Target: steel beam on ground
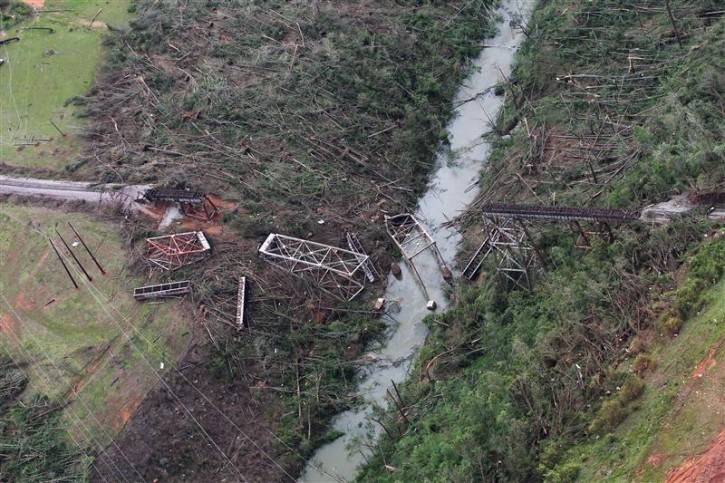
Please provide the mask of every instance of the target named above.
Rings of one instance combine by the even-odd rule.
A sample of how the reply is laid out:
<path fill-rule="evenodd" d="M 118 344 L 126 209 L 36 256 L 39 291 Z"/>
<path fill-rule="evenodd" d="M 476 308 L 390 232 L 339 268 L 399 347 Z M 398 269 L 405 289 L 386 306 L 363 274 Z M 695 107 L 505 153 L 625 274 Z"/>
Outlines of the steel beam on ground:
<path fill-rule="evenodd" d="M 241 276 L 239 282 L 238 289 L 237 302 L 236 325 L 238 330 L 243 328 L 244 324 L 244 313 L 246 301 L 246 276 Z"/>

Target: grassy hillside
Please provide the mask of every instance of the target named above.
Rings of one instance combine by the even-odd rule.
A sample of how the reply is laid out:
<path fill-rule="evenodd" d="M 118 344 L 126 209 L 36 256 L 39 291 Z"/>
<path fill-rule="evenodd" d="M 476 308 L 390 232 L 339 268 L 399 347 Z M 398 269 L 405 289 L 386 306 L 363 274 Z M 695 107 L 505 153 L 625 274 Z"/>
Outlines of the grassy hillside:
<path fill-rule="evenodd" d="M 636 479 L 640 481 L 663 481 L 668 473 L 680 465 L 683 461 L 706 451 L 725 426 L 725 373 L 720 365 L 724 355 L 725 335 L 725 283 L 721 283 L 704 292 L 707 308 L 685 322 L 675 339 L 653 335 L 639 339 L 647 350 L 638 354 L 621 367 L 619 371 L 639 373 L 647 385 L 633 412 L 609 434 L 580 447 L 572 448 L 561 466 L 579 467 L 581 481 L 602 480 L 618 481 Z"/>
<path fill-rule="evenodd" d="M 446 314 L 428 319 L 432 332 L 405 395 L 407 418 L 387 418 L 388 432 L 361 481 L 470 481 L 474 480 L 555 481 L 657 478 L 679 460 L 646 468 L 640 465 L 647 451 L 684 458 L 710 441 L 721 428 L 711 427 L 701 435 L 702 419 L 688 419 L 686 410 L 673 419 L 671 428 L 663 426 L 685 366 L 701 359 L 723 339 L 709 328 L 710 320 L 721 319 L 722 306 L 718 301 L 725 243 L 705 216 L 706 206 L 661 226 L 638 222 L 618 228 L 613 244 L 597 238 L 583 251 L 566 225 L 529 225 L 545 264 L 536 271 L 533 296 L 526 294 L 492 276 L 494 266 L 485 265 L 476 285 L 461 284 L 456 293 L 457 303 Z M 459 222 L 467 230 L 467 250 L 474 249 L 480 227 L 476 206 L 490 201 L 637 208 L 688 190 L 700 195 L 721 192 L 725 183 L 723 68 L 723 24 L 715 2 L 670 1 L 674 22 L 662 3 L 542 1 L 526 30 L 529 40 L 520 53 L 516 72 L 500 92 L 507 97 L 507 107 L 500 120 L 497 147 L 483 179 L 481 199 Z"/>
<path fill-rule="evenodd" d="M 86 120 L 77 116 L 79 109 L 71 100 L 87 93 L 92 86 L 96 70 L 103 57 L 102 39 L 109 31 L 106 22 L 112 25 L 121 25 L 129 19 L 128 0 L 47 0 L 44 7 L 49 13 L 33 15 L 31 9 L 18 0 L 0 17 L 0 39 L 18 37 L 20 41 L 0 45 L 0 57 L 7 61 L 0 69 L 0 90 L 3 94 L 0 104 L 0 123 L 3 127 L 0 137 L 0 162 L 26 168 L 61 169 L 76 162 L 83 143 L 78 136 L 86 124 Z M 54 123 L 63 134 L 54 127 Z"/>
<path fill-rule="evenodd" d="M 0 329 L 12 355 L 28 363 L 26 370 L 31 383 L 40 391 L 57 399 L 72 395 L 80 399 L 73 409 L 78 416 L 91 418 L 93 434 L 83 436 L 108 443 L 109 436 L 121 429 L 156 379 L 144 358 L 158 368 L 161 362 L 171 365 L 188 343 L 189 328 L 180 314 L 180 304 L 140 305 L 133 300 L 131 288 L 145 284 L 144 278 L 129 274 L 129 259 L 125 253 L 122 240 L 112 221 L 98 222 L 88 215 L 54 212 L 41 207 L 20 207 L 2 203 L 0 207 L 0 219 L 7 230 L 0 239 L 0 263 L 4 269 L 0 280 L 2 325 Z M 94 252 L 108 275 L 102 275 L 80 245 L 73 250 L 93 280 L 89 282 L 59 241 L 55 232 L 56 227 L 68 243 L 79 243 L 66 221 L 71 222 Z M 75 289 L 48 242 L 48 236 L 55 242 L 80 289 Z M 132 333 L 138 340 L 129 341 L 124 335 L 132 322 L 134 329 Z M 70 424 L 71 431 L 82 431 L 76 418 Z"/>

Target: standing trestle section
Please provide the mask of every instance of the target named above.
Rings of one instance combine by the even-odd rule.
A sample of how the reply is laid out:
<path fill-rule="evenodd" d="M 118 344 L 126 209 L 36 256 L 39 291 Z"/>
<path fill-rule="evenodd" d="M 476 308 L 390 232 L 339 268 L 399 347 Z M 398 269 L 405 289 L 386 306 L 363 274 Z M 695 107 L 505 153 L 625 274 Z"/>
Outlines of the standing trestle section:
<path fill-rule="evenodd" d="M 527 231 L 524 225 L 514 218 L 484 217 L 484 225 L 487 236 L 486 240 L 479 250 L 485 253 L 478 263 L 478 268 L 482 264 L 484 257 L 490 254 L 495 259 L 496 273 L 501 275 L 525 291 L 530 293 L 532 289 L 531 270 L 534 260 L 535 249 L 529 241 Z"/>
<path fill-rule="evenodd" d="M 258 250 L 262 259 L 301 278 L 313 281 L 319 289 L 343 301 L 353 300 L 363 289 L 366 276 L 365 266 L 369 263 L 369 257 L 362 253 L 311 241 L 278 234 L 270 234 Z"/>
<path fill-rule="evenodd" d="M 524 205 L 496 203 L 482 205 L 482 213 L 486 238 L 463 270 L 463 276 L 472 280 L 488 255 L 495 256 L 496 271 L 527 291 L 531 292 L 531 280 L 530 271 L 535 257 L 543 262 L 525 225 L 524 220 L 532 222 L 568 222 L 580 237 L 583 247 L 588 246 L 590 237 L 598 234 L 611 243 L 615 238 L 609 223 L 636 221 L 639 217 L 639 211 L 602 208 Z M 581 225 L 583 221 L 598 227 L 593 231 L 585 231 Z"/>
<path fill-rule="evenodd" d="M 428 292 L 422 279 L 414 264 L 414 258 L 425 251 L 430 251 L 434 256 L 439 265 L 444 278 L 450 278 L 451 274 L 435 242 L 422 225 L 413 215 L 405 213 L 394 216 L 385 216 L 385 222 L 386 230 L 398 247 L 405 260 L 419 283 L 426 297 L 429 298 Z"/>

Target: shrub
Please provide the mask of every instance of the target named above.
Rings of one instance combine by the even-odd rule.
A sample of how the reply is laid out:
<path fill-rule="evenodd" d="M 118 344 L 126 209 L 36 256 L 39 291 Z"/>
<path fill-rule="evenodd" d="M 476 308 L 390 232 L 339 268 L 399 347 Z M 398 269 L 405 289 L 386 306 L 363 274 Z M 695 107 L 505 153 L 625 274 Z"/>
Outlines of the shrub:
<path fill-rule="evenodd" d="M 641 337 L 635 337 L 630 345 L 629 353 L 635 356 L 647 351 L 647 342 Z"/>
<path fill-rule="evenodd" d="M 612 398 L 603 403 L 596 416 L 589 426 L 588 431 L 595 434 L 603 434 L 610 431 L 625 419 L 627 415 L 627 411 L 619 398 Z"/>
<path fill-rule="evenodd" d="M 642 375 L 655 369 L 657 364 L 656 365 L 656 361 L 646 354 L 640 353 L 635 359 L 633 366 L 633 371 L 635 374 Z"/>
<path fill-rule="evenodd" d="M 577 480 L 580 470 L 580 464 L 569 462 L 545 473 L 544 480 L 547 483 L 572 483 Z"/>
<path fill-rule="evenodd" d="M 677 314 L 667 313 L 658 319 L 657 326 L 662 333 L 669 335 L 674 335 L 679 332 L 682 325 L 682 320 Z"/>
<path fill-rule="evenodd" d="M 644 381 L 640 378 L 635 376 L 629 379 L 622 387 L 619 393 L 619 398 L 622 404 L 626 404 L 633 401 L 637 399 L 641 396 L 644 391 L 645 385 Z"/>

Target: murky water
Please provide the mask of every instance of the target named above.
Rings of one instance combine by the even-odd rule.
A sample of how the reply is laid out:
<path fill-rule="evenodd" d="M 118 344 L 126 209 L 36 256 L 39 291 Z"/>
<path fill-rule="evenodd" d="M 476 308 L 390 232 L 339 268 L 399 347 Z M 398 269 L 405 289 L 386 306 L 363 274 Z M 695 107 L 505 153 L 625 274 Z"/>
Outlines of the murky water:
<path fill-rule="evenodd" d="M 437 157 L 437 167 L 426 192 L 419 201 L 417 216 L 435 240 L 446 262 L 452 266 L 461 235 L 440 225 L 458 214 L 477 194 L 477 182 L 481 170 L 485 165 L 491 146 L 481 137 L 491 131 L 490 124 L 498 115 L 503 99 L 494 95 L 492 88 L 509 76 L 514 55 L 524 36 L 510 26 L 511 19 L 518 15 L 525 21 L 529 18 L 533 0 L 503 0 L 499 11 L 503 18 L 498 25 L 499 35 L 483 43 L 487 46 L 474 63 L 480 70 L 471 75 L 457 93 L 455 118 L 448 127 L 450 148 Z M 384 297 L 388 300 L 389 335 L 383 347 L 371 353 L 375 360 L 360 373 L 359 393 L 367 403 L 362 408 L 345 412 L 334 419 L 333 426 L 346 434 L 319 449 L 310 461 L 301 478 L 300 482 L 340 482 L 354 479 L 358 467 L 370 452 L 369 447 L 383 429 L 371 419 L 374 406 L 387 407 L 386 391 L 407 378 L 410 366 L 427 334 L 427 329 L 421 320 L 427 315 L 426 300 L 415 278 L 406 265 L 401 262 L 402 278 L 398 280 L 390 274 Z M 439 311 L 445 310 L 448 304 L 445 292 L 448 286 L 432 253 L 424 252 L 415 258 L 415 265 L 422 278 L 431 299 L 437 302 Z"/>

